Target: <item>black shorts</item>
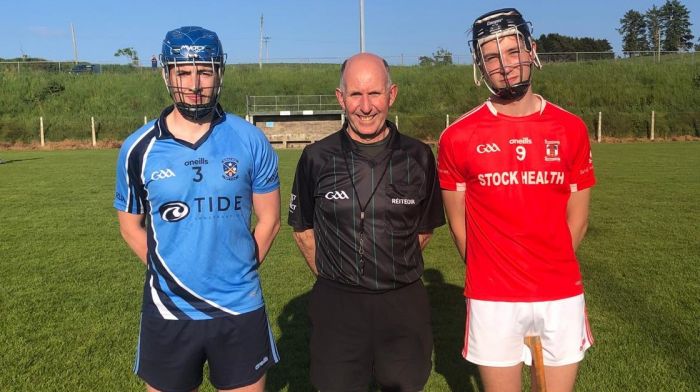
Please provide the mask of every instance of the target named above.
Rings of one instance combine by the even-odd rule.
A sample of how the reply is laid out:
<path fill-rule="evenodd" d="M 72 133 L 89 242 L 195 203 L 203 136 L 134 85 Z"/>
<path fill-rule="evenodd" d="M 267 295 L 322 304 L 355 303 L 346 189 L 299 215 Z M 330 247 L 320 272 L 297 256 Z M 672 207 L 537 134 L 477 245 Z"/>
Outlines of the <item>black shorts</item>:
<path fill-rule="evenodd" d="M 253 384 L 263 376 L 268 367 L 280 360 L 269 325 L 264 307 L 257 310 L 239 315 L 205 320 L 168 320 L 142 315 L 140 335 L 134 367 L 134 372 L 151 386 L 162 391 L 190 391 L 201 385 L 204 362 L 208 361 L 210 373 L 209 378 L 213 386 L 219 389 L 231 389 Z"/>
<path fill-rule="evenodd" d="M 433 345 L 429 303 L 426 290 L 420 280 L 402 288 L 381 293 L 370 293 L 347 291 L 324 279 L 318 279 L 310 295 L 309 314 L 311 325 L 311 341 L 310 345 L 311 359 L 311 380 L 315 388 L 324 392 L 343 391 L 367 391 L 373 376 L 377 384 L 387 391 L 418 391 L 423 389 L 432 368 L 431 358 Z"/>

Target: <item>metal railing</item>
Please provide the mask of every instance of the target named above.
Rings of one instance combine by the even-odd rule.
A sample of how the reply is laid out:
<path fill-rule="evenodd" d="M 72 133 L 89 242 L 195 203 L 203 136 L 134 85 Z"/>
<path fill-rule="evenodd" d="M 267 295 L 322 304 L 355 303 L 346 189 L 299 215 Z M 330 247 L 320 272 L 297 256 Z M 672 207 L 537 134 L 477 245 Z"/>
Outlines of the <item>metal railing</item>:
<path fill-rule="evenodd" d="M 597 60 L 602 60 L 604 59 L 611 60 L 615 59 L 615 53 L 611 51 L 607 52 L 538 52 L 537 54 L 542 62 L 573 62 Z"/>
<path fill-rule="evenodd" d="M 341 113 L 341 108 L 334 95 L 278 95 L 274 96 L 246 96 L 247 106 L 247 112 L 249 115 L 270 114 L 279 114 L 279 112 L 291 112 L 287 114 L 300 113 L 308 111 L 327 113 Z"/>

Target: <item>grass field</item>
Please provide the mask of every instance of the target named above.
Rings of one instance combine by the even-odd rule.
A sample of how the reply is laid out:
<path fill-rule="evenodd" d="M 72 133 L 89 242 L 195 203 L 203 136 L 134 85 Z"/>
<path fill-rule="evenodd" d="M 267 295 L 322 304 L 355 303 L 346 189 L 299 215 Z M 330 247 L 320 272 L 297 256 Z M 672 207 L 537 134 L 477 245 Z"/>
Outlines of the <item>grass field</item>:
<path fill-rule="evenodd" d="M 8 162 L 0 166 L 0 391 L 139 391 L 143 387 L 131 371 L 138 329 L 143 273 L 143 268 L 121 240 L 112 203 L 116 150 L 86 150 L 78 151 L 0 151 L 0 158 Z M 700 312 L 700 227 L 698 209 L 700 190 L 700 143 L 594 144 L 598 185 L 594 188 L 589 233 L 579 251 L 591 324 L 597 341 L 582 364 L 577 391 L 697 391 L 700 384 L 700 338 L 697 331 Z M 313 280 L 291 238 L 290 229 L 284 225 L 261 272 L 271 321 L 283 361 L 268 374 L 268 391 L 308 391 L 308 327 L 306 317 L 306 299 Z M 472 391 L 478 383 L 474 369 L 459 358 L 465 307 L 461 296 L 464 270 L 445 228 L 439 229 L 426 252 L 426 282 L 432 301 L 435 339 L 434 369 L 425 391 Z M 299 150 L 280 151 L 283 207 L 287 198 Z"/>

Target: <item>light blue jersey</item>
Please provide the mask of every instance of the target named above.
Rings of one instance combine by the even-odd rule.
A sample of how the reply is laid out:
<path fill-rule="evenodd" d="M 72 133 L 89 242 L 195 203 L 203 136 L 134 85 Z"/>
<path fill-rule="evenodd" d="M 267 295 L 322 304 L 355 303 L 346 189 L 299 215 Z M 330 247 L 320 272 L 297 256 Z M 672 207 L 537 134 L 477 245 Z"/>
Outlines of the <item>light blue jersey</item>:
<path fill-rule="evenodd" d="M 253 193 L 264 194 L 279 189 L 278 158 L 267 140 L 260 130 L 237 116 L 225 114 L 219 109 L 208 132 L 195 144 L 175 139 L 166 126 L 165 117 L 173 110 L 171 106 L 163 112 L 158 120 L 148 123 L 127 138 L 120 151 L 117 168 L 114 206 L 117 210 L 135 214 L 145 214 L 148 246 L 148 267 L 144 289 L 143 313 L 167 319 L 207 319 L 249 312 L 264 306 L 258 274 L 254 240 L 250 228 Z"/>

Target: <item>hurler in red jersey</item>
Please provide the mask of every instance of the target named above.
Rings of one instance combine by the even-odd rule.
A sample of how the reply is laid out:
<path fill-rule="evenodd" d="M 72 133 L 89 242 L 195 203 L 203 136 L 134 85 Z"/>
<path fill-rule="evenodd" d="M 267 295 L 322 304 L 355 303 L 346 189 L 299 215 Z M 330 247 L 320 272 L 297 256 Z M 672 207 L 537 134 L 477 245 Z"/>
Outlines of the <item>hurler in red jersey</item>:
<path fill-rule="evenodd" d="M 467 323 L 463 353 L 466 359 L 478 365 L 486 390 L 520 390 L 522 362 L 530 363 L 532 357 L 522 341 L 526 335 L 539 335 L 543 341 L 546 384 L 550 389 L 573 390 L 578 365 L 592 340 L 585 313 L 582 279 L 575 251 L 586 232 L 591 189 L 595 180 L 587 128 L 581 119 L 532 92 L 531 80 L 533 67 L 541 67 L 529 25 L 517 10 L 511 8 L 494 11 L 477 18 L 473 26 L 472 50 L 476 84 L 484 82 L 492 93 L 488 101 L 464 115 L 444 131 L 440 138 L 438 154 L 438 169 L 443 198 L 454 241 L 467 266 L 465 293 L 467 300 Z"/>

